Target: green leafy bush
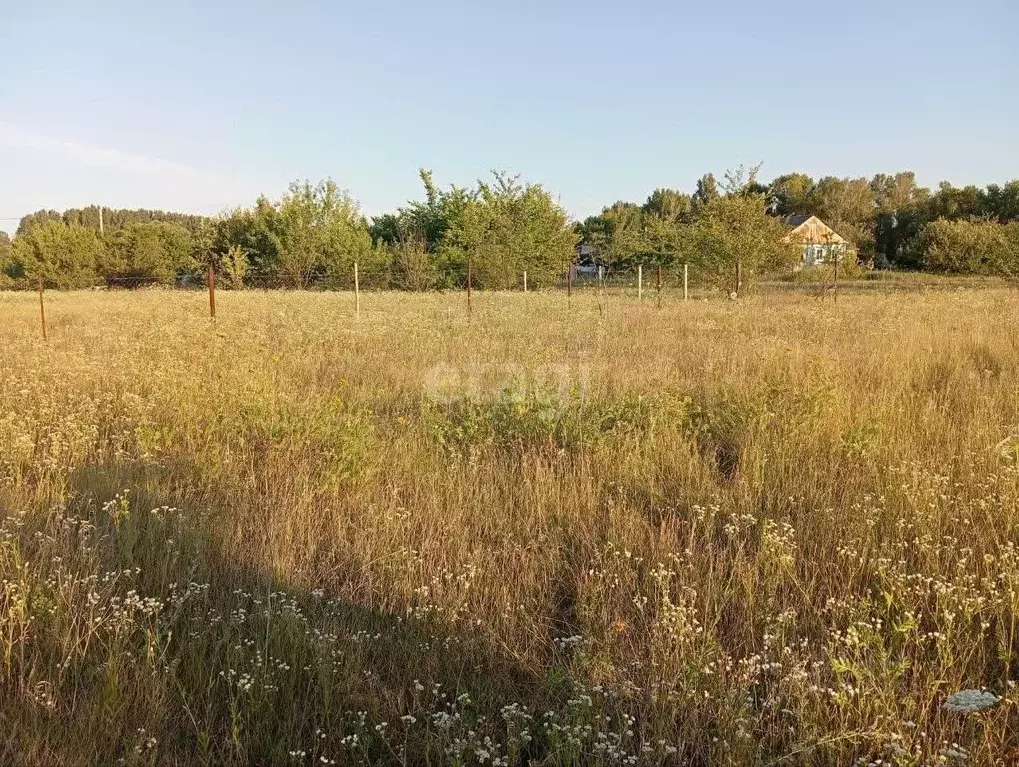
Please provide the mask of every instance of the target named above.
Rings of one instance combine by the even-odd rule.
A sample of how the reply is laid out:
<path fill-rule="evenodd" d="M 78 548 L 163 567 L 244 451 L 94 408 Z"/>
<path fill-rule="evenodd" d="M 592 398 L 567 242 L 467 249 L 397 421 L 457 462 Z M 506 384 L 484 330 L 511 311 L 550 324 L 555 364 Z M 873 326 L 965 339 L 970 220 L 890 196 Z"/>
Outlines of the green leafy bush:
<path fill-rule="evenodd" d="M 1019 275 L 1019 223 L 1004 224 L 988 221 L 952 221 L 941 219 L 927 224 L 912 244 L 912 250 L 922 270 L 933 272 L 1006 276 Z"/>
<path fill-rule="evenodd" d="M 17 286 L 28 287 L 38 278 L 42 277 L 47 286 L 62 289 L 84 288 L 96 284 L 99 279 L 97 268 L 99 262 L 104 256 L 105 246 L 98 232 L 89 228 L 68 225 L 58 220 L 38 224 L 25 233 L 15 238 L 11 257 L 7 269 L 7 275 Z"/>

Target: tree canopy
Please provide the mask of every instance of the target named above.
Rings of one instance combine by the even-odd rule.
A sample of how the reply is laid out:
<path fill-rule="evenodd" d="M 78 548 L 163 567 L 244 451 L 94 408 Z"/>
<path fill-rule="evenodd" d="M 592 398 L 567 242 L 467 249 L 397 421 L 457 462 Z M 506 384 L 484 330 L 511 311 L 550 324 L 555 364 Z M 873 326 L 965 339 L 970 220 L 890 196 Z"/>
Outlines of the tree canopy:
<path fill-rule="evenodd" d="M 798 214 L 816 215 L 851 243 L 860 260 L 908 268 L 1012 274 L 1009 225 L 1019 220 L 1019 181 L 959 188 L 943 181 L 934 191 L 919 185 L 913 172 L 880 173 L 870 178 L 781 174 L 765 185 L 758 180 L 756 168 L 726 173 L 721 182 L 710 171 L 694 180 L 692 192 L 666 186 L 653 189 L 642 203 L 620 200 L 576 224 L 546 188 L 501 171 L 471 186 L 439 186 L 430 170 L 420 170 L 423 195 L 396 210 L 367 219 L 352 196 L 331 180 L 294 182 L 278 200 L 260 195 L 250 207 L 240 207 L 215 217 L 151 210 L 114 209 L 93 205 L 60 211 L 43 209 L 22 217 L 13 240 L 0 235 L 0 287 L 28 287 L 41 276 L 51 287 L 85 287 L 106 281 L 114 285 L 170 283 L 194 276 L 210 266 L 220 271 L 228 288 L 253 283 L 300 287 L 318 284 L 339 287 L 351 284 L 353 263 L 359 263 L 363 283 L 405 289 L 463 287 L 469 262 L 476 287 L 501 289 L 519 286 L 524 270 L 532 287 L 560 283 L 581 252 L 611 270 L 690 263 L 717 277 L 720 286 L 734 288 L 737 271 L 747 276 L 784 266 L 790 251 L 780 248 L 783 217 Z M 974 255 L 982 246 L 990 256 Z"/>

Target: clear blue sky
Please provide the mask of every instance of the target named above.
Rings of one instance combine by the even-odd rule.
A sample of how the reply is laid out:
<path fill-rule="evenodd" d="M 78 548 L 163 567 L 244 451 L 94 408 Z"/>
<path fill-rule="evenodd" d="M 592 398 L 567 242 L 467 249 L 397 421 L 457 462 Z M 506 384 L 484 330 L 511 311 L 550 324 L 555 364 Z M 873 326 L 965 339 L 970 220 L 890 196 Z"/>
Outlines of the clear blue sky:
<path fill-rule="evenodd" d="M 306 2 L 0 2 L 0 219 L 42 207 L 63 208 L 91 203 L 208 212 L 251 201 L 259 191 L 276 197 L 291 179 L 333 177 L 375 215 L 420 195 L 417 168 L 432 168 L 441 184 L 470 182 L 496 167 L 546 185 L 579 218 L 617 199 L 642 200 L 656 185 L 691 189 L 700 173 L 763 161 L 763 179 L 796 169 L 815 175 L 867 175 L 911 168 L 925 185 L 1002 182 L 1019 176 L 1019 7 L 1015 0 L 865 0 L 768 3 L 726 0 L 704 2 L 589 0 Z"/>

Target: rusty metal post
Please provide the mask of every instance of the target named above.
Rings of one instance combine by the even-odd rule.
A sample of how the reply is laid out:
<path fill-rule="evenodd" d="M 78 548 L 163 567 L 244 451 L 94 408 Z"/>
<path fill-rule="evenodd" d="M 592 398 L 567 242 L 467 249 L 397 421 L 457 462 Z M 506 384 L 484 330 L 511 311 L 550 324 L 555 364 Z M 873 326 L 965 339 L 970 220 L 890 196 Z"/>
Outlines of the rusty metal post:
<path fill-rule="evenodd" d="M 215 295 L 215 275 L 214 268 L 210 265 L 208 272 L 208 287 L 209 301 L 210 317 L 214 320 L 216 316 Z"/>

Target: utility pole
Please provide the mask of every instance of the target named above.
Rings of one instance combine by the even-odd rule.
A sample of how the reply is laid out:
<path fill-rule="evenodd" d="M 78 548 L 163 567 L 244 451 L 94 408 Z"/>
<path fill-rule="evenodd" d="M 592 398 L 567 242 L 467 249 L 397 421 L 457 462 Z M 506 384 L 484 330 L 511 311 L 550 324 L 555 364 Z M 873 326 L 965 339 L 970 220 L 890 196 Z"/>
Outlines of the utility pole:
<path fill-rule="evenodd" d="M 104 231 L 103 212 L 103 207 L 101 204 L 99 207 L 99 226 L 100 234 L 102 235 Z"/>

